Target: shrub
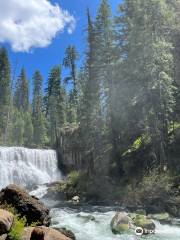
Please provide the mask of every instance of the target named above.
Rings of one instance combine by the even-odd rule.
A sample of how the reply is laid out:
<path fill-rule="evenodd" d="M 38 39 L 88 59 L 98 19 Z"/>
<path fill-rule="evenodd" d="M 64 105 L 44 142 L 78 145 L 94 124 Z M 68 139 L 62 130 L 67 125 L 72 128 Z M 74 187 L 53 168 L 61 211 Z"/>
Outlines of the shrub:
<path fill-rule="evenodd" d="M 68 177 L 68 181 L 70 184 L 71 185 L 74 187 L 78 184 L 81 176 L 80 177 L 80 172 L 76 171 L 71 171 L 73 172 L 69 173 Z"/>
<path fill-rule="evenodd" d="M 165 194 L 168 194 L 169 190 L 170 191 L 172 184 L 169 175 L 166 173 L 158 173 L 157 169 L 153 171 L 148 174 L 149 175 L 144 176 L 140 184 L 139 185 L 139 194 L 147 198 L 149 196 L 153 196 L 154 194 L 157 198 L 158 196 L 160 197 Z"/>
<path fill-rule="evenodd" d="M 124 184 L 124 186 L 121 184 L 119 187 L 119 191 L 117 191 L 116 196 L 119 193 L 119 198 L 122 198 L 122 201 L 126 203 L 128 205 L 142 205 L 142 204 L 146 206 L 162 203 L 169 198 L 171 190 L 172 184 L 172 180 L 168 173 L 161 173 L 160 174 L 158 170 L 154 170 L 143 176 L 145 177 L 143 177 L 139 182 L 135 184 L 135 183 Z M 162 206 L 163 208 L 163 203 Z"/>
<path fill-rule="evenodd" d="M 13 225 L 8 235 L 9 239 L 14 240 L 20 240 L 25 226 L 26 224 L 26 219 L 25 217 L 21 218 L 16 215 L 14 221 Z"/>

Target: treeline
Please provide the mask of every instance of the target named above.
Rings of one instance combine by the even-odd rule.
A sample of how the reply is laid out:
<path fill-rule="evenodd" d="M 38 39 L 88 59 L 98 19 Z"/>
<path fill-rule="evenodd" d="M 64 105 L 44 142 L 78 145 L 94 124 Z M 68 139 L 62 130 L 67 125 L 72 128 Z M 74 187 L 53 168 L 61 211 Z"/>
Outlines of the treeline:
<path fill-rule="evenodd" d="M 0 52 L 0 140 L 2 144 L 33 146 L 56 146 L 61 130 L 68 126 L 78 129 L 78 142 L 84 152 L 90 153 L 90 163 L 92 172 L 103 166 L 104 154 L 107 150 L 110 157 L 109 170 L 113 172 L 115 168 L 120 173 L 128 172 L 129 168 L 135 169 L 138 164 L 145 170 L 154 166 L 166 170 L 169 160 L 169 149 L 174 141 L 177 130 L 180 126 L 180 93 L 179 89 L 180 83 L 180 29 L 179 25 L 180 19 L 179 13 L 180 5 L 179 0 L 125 0 L 118 7 L 118 14 L 113 16 L 107 0 L 102 0 L 95 19 L 92 19 L 88 9 L 87 14 L 87 46 L 84 64 L 78 70 L 77 63 L 79 56 L 74 46 L 70 46 L 66 49 L 64 60 L 61 66 L 56 66 L 51 69 L 48 80 L 47 87 L 43 95 L 42 77 L 39 71 L 34 72 L 33 101 L 29 102 L 29 87 L 25 71 L 23 68 L 13 90 L 11 85 L 10 66 L 6 51 L 3 47 Z M 127 155 L 143 147 L 149 146 L 148 158 L 138 163 L 131 158 L 125 161 Z M 63 80 L 61 75 L 62 65 L 69 70 L 69 75 Z M 82 159 L 86 163 L 86 158 Z"/>
<path fill-rule="evenodd" d="M 1 145 L 11 145 L 31 147 L 54 147 L 56 143 L 59 130 L 69 124 L 75 124 L 77 121 L 77 108 L 76 104 L 77 98 L 76 73 L 76 62 L 78 55 L 74 47 L 70 46 L 66 51 L 63 65 L 71 70 L 70 75 L 62 82 L 61 72 L 62 66 L 54 66 L 50 71 L 47 83 L 47 87 L 43 90 L 43 79 L 39 70 L 36 70 L 32 78 L 33 82 L 32 88 L 33 92 L 31 97 L 29 82 L 26 75 L 26 71 L 23 67 L 14 85 L 11 75 L 11 69 L 6 48 L 0 48 L 0 107 L 1 111 L 0 122 L 0 141 Z M 66 91 L 66 83 L 71 80 L 73 81 L 73 85 L 72 89 Z M 72 67 L 71 64 L 75 64 Z"/>

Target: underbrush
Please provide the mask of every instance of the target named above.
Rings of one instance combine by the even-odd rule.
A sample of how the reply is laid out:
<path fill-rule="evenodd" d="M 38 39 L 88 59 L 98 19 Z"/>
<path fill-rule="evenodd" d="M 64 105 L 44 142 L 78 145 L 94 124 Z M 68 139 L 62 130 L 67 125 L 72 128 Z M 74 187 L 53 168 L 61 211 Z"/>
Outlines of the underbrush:
<path fill-rule="evenodd" d="M 24 230 L 24 228 L 26 224 L 26 222 L 27 222 L 25 217 L 22 217 L 22 218 L 16 215 L 14 218 L 13 226 L 11 228 L 10 232 L 8 234 L 9 239 L 12 240 L 20 240 Z"/>
<path fill-rule="evenodd" d="M 86 201 L 99 202 L 110 201 L 112 196 L 113 187 L 112 187 L 108 177 L 107 176 L 103 176 L 100 174 L 94 174 L 90 176 L 88 174 L 86 171 L 72 171 L 68 176 L 67 187 L 69 192 L 79 195 L 80 197 Z"/>
<path fill-rule="evenodd" d="M 0 205 L 0 208 L 8 211 L 12 213 L 14 216 L 13 224 L 11 228 L 9 233 L 8 234 L 8 238 L 6 239 L 13 240 L 20 240 L 23 233 L 25 227 L 28 226 L 27 223 L 26 217 L 25 216 L 21 216 L 19 215 L 17 210 L 11 205 L 7 203 L 3 203 L 5 204 Z M 34 227 L 39 225 L 39 223 L 38 222 L 34 222 L 29 226 Z"/>
<path fill-rule="evenodd" d="M 126 185 L 122 185 L 117 188 L 119 191 L 116 190 L 116 198 L 118 193 L 119 193 L 119 197 L 121 203 L 122 201 L 124 205 L 129 206 L 143 206 L 147 209 L 154 211 L 161 211 L 165 210 L 166 203 L 168 199 L 173 198 L 172 190 L 174 178 L 172 178 L 168 172 L 164 173 L 159 173 L 158 170 L 153 170 L 143 177 L 139 182 L 135 184 L 134 185 L 132 180 L 131 183 L 132 184 L 128 183 Z M 119 190 L 122 189 L 122 191 Z"/>

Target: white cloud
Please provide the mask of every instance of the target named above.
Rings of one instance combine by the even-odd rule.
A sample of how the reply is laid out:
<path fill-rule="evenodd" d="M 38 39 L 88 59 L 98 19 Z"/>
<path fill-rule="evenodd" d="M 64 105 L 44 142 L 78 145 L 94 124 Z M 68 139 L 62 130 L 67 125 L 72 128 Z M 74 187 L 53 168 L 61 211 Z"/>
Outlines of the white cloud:
<path fill-rule="evenodd" d="M 69 34 L 71 34 L 75 27 L 75 21 L 74 16 L 70 15 L 68 11 L 62 9 L 58 4 L 54 5 L 47 0 L 0 0 L 0 42 L 5 44 L 5 42 L 9 43 L 14 51 L 22 51 L 27 52 L 33 48 L 38 47 L 45 47 L 49 45 L 57 34 L 58 33 L 63 31 L 66 26 Z"/>

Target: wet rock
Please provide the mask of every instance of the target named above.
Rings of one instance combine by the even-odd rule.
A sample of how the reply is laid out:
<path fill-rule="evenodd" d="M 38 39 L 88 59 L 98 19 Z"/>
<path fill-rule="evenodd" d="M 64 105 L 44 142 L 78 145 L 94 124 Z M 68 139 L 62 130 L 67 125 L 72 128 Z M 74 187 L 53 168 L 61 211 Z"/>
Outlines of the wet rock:
<path fill-rule="evenodd" d="M 165 212 L 166 213 L 152 214 L 148 214 L 148 216 L 146 216 L 150 219 L 153 219 L 158 221 L 163 224 L 170 224 L 172 219 L 171 219 L 169 214 Z"/>
<path fill-rule="evenodd" d="M 132 219 L 130 218 L 126 212 L 117 212 L 115 216 L 113 218 L 110 224 L 112 232 L 115 234 L 121 234 L 129 230 L 132 223 Z"/>
<path fill-rule="evenodd" d="M 44 240 L 73 240 L 73 238 L 68 237 L 60 232 L 60 231 L 47 227 L 45 227 L 43 226 L 38 228 L 42 231 L 43 231 L 44 235 Z M 21 240 L 30 240 L 31 236 L 32 233 L 35 228 L 33 227 L 28 227 L 26 228 L 25 228 L 21 238 Z"/>
<path fill-rule="evenodd" d="M 146 211 L 143 209 L 138 209 L 134 212 L 137 214 L 144 215 L 146 215 Z"/>
<path fill-rule="evenodd" d="M 171 222 L 172 225 L 179 226 L 180 228 L 180 219 L 172 219 Z"/>
<path fill-rule="evenodd" d="M 31 196 L 23 189 L 15 185 L 10 185 L 5 188 L 6 189 L 1 190 L 0 195 L 0 203 L 3 204 L 7 203 L 8 204 L 12 205 L 17 211 L 20 215 L 25 216 L 29 225 L 35 222 L 39 225 L 49 226 L 50 224 L 50 220 L 49 209 L 39 200 L 38 199 Z"/>
<path fill-rule="evenodd" d="M 5 210 L 1 209 L 0 210 L 0 235 L 7 233 L 10 230 L 13 223 L 14 218 L 13 214 Z"/>
<path fill-rule="evenodd" d="M 72 199 L 73 202 L 79 203 L 80 201 L 80 197 L 78 196 L 74 196 Z"/>
<path fill-rule="evenodd" d="M 68 230 L 65 228 L 62 228 L 58 229 L 58 230 L 67 237 L 71 238 L 72 240 L 76 240 L 76 238 L 73 232 L 69 230 Z"/>
<path fill-rule="evenodd" d="M 56 200 L 56 199 L 67 200 L 72 201 L 72 198 L 77 195 L 77 191 L 72 186 L 69 182 L 61 180 L 62 181 L 52 183 L 47 185 L 48 187 L 47 194 L 43 197 L 48 198 L 52 198 Z"/>
<path fill-rule="evenodd" d="M 135 214 L 135 217 L 133 218 L 133 222 L 136 227 L 140 227 L 146 230 L 155 230 L 155 226 L 154 222 L 150 219 L 148 219 L 145 215 Z"/>
<path fill-rule="evenodd" d="M 78 214 L 77 217 L 79 217 L 85 220 L 86 222 L 91 221 L 96 221 L 95 217 L 92 215 L 88 215 L 84 216 L 80 214 Z"/>
<path fill-rule="evenodd" d="M 127 232 L 131 230 L 135 230 L 138 227 L 143 229 L 143 233 L 146 234 L 147 234 L 155 230 L 155 225 L 151 219 L 149 219 L 144 215 L 134 213 L 118 212 L 113 218 L 111 222 L 111 229 L 113 233 L 117 234 L 121 234 L 125 232 Z"/>

